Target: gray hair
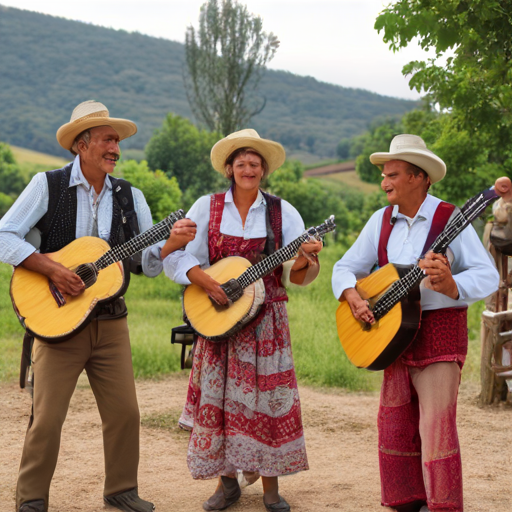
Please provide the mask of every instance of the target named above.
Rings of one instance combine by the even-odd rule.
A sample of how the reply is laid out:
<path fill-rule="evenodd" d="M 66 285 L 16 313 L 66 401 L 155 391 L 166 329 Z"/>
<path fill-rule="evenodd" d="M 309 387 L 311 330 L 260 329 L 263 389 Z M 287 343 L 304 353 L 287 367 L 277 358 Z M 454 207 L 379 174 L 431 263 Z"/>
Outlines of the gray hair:
<path fill-rule="evenodd" d="M 87 144 L 85 145 L 89 145 L 91 138 L 91 129 L 87 129 L 79 134 L 75 139 L 70 149 L 71 152 L 75 157 L 78 153 L 78 145 L 81 140 L 82 140 Z"/>

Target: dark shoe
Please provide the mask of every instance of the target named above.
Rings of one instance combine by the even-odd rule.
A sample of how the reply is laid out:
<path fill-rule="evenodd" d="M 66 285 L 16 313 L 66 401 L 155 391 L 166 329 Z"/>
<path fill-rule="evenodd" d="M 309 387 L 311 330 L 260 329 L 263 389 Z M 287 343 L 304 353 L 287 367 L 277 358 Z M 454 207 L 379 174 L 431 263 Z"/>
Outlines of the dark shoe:
<path fill-rule="evenodd" d="M 154 504 L 141 499 L 138 495 L 137 488 L 133 488 L 133 489 L 119 493 L 106 496 L 104 496 L 104 502 L 109 505 L 125 512 L 153 512 L 155 508 Z"/>
<path fill-rule="evenodd" d="M 221 476 L 222 488 L 216 491 L 207 501 L 203 503 L 203 509 L 207 511 L 218 510 L 224 510 L 239 500 L 241 493 L 240 487 L 236 478 Z"/>
<path fill-rule="evenodd" d="M 285 499 L 280 496 L 279 495 L 280 501 L 275 503 L 269 504 L 266 503 L 264 497 L 263 500 L 264 504 L 267 511 L 272 512 L 288 512 L 292 509 L 290 509 L 290 505 L 287 503 Z"/>
<path fill-rule="evenodd" d="M 46 509 L 44 500 L 40 499 L 41 500 L 35 500 L 23 503 L 19 508 L 19 512 L 46 512 Z"/>

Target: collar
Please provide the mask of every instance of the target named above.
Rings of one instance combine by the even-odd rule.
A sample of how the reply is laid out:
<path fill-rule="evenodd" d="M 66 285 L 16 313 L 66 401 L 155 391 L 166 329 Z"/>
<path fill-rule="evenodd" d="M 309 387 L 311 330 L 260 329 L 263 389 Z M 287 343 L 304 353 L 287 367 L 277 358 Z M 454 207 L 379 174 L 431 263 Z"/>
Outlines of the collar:
<path fill-rule="evenodd" d="M 442 201 L 429 194 L 428 193 L 426 197 L 415 216 L 411 221 L 411 225 L 418 220 L 424 221 L 427 220 L 432 220 L 438 205 Z M 399 219 L 405 219 L 408 223 L 410 218 L 398 212 L 398 206 L 394 206 L 393 209 L 392 218 Z"/>
<path fill-rule="evenodd" d="M 70 177 L 69 184 L 69 188 L 76 186 L 82 185 L 89 193 L 91 186 L 86 179 L 81 169 L 79 154 L 74 159 Z M 110 189 L 112 189 L 112 183 L 108 174 L 105 180 L 106 186 Z"/>
<path fill-rule="evenodd" d="M 264 197 L 260 190 L 258 190 L 258 194 L 255 201 L 254 202 L 251 206 L 250 209 L 254 209 L 259 207 L 262 203 L 265 207 L 266 206 L 266 202 Z M 225 194 L 225 200 L 224 198 L 225 203 L 234 203 L 232 187 L 231 186 Z"/>

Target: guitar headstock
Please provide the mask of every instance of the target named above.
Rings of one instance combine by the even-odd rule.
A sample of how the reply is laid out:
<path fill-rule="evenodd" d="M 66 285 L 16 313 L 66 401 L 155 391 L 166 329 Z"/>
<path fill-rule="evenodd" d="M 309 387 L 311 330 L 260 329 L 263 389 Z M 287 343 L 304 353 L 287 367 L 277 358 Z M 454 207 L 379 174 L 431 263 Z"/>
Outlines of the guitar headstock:
<path fill-rule="evenodd" d="M 318 226 L 309 228 L 306 232 L 311 237 L 318 239 L 322 237 L 327 233 L 335 230 L 336 226 L 334 219 L 334 215 L 331 216 Z"/>

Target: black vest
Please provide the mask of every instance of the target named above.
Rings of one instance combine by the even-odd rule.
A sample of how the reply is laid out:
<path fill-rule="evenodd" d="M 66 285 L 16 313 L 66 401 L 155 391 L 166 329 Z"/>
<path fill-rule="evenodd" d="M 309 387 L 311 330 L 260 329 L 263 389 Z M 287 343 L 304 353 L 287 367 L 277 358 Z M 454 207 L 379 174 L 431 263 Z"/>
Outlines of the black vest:
<path fill-rule="evenodd" d="M 76 187 L 69 187 L 69 183 L 73 162 L 61 169 L 46 172 L 49 193 L 48 202 L 48 210 L 35 226 L 41 231 L 41 240 L 40 253 L 49 253 L 58 251 L 76 239 L 77 195 Z M 112 193 L 112 221 L 108 243 L 111 247 L 125 242 L 127 237 L 123 228 L 123 211 L 115 193 Z M 98 316 L 106 315 L 118 317 L 128 314 L 123 301 L 114 300 L 111 304 L 100 305 Z M 123 286 L 117 296 L 123 295 L 127 290 L 130 279 L 130 273 L 127 261 L 123 261 L 125 278 Z M 113 191 L 115 191 L 122 180 L 109 176 Z M 131 194 L 130 186 L 122 188 Z M 137 233 L 133 233 L 129 238 L 133 237 Z M 133 197 L 130 202 L 133 204 Z"/>

